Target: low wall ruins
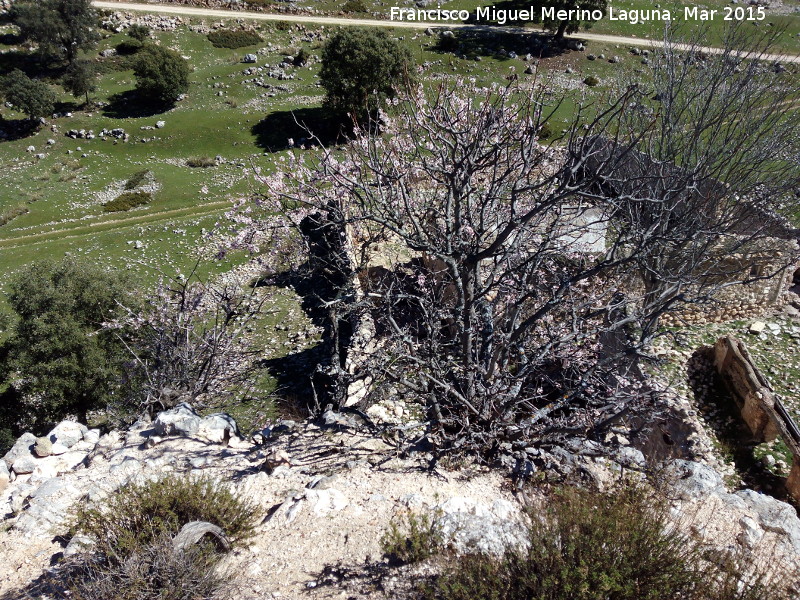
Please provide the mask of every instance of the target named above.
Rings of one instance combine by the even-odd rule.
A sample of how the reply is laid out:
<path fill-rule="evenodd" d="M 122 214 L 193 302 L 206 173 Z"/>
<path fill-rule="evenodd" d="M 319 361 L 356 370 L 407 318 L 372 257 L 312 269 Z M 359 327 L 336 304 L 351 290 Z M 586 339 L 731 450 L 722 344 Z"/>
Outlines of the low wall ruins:
<path fill-rule="evenodd" d="M 800 502 L 800 431 L 767 381 L 754 364 L 743 342 L 732 336 L 724 336 L 717 341 L 714 347 L 714 366 L 740 410 L 742 418 L 757 441 L 770 441 L 780 436 L 793 454 L 792 468 L 786 483 L 787 490 L 796 501 Z"/>

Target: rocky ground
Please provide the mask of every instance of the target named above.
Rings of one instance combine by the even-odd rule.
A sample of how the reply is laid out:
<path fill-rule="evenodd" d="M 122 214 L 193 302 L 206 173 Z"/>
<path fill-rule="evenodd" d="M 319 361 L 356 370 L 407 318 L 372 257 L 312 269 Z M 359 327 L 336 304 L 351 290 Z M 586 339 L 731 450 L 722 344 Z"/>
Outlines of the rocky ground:
<path fill-rule="evenodd" d="M 57 565 L 60 557 L 79 550 L 81 538 L 65 544 L 66 523 L 76 502 L 96 502 L 128 480 L 187 472 L 205 474 L 228 482 L 235 493 L 255 500 L 266 514 L 249 546 L 229 554 L 224 565 L 237 575 L 236 598 L 390 598 L 403 581 L 403 572 L 390 570 L 382 561 L 380 539 L 390 522 L 411 510 L 438 513 L 437 525 L 457 549 L 499 552 L 509 544 L 520 544 L 519 508 L 523 500 L 536 502 L 536 489 L 516 486 L 500 472 L 466 468 L 455 471 L 427 470 L 421 456 L 400 457 L 389 443 L 328 418 L 330 425 L 281 421 L 265 429 L 253 442 L 238 438 L 234 421 L 223 414 L 201 418 L 187 405 L 160 414 L 153 423 L 140 421 L 129 430 L 101 435 L 75 423 L 63 422 L 44 439 L 25 434 L 0 463 L 0 528 L 0 599 L 21 598 L 36 592 L 42 574 Z M 794 508 L 769 496 L 743 489 L 731 494 L 718 471 L 700 462 L 674 460 L 665 468 L 666 477 L 676 482 L 671 505 L 674 520 L 721 552 L 743 553 L 750 562 L 766 561 L 779 566 L 800 559 L 800 522 Z M 547 456 L 552 468 L 585 472 L 599 484 L 611 484 L 623 471 L 622 463 L 639 460 L 640 452 L 630 447 L 614 460 L 596 457 L 578 448 Z M 343 579 L 347 567 L 351 576 Z"/>

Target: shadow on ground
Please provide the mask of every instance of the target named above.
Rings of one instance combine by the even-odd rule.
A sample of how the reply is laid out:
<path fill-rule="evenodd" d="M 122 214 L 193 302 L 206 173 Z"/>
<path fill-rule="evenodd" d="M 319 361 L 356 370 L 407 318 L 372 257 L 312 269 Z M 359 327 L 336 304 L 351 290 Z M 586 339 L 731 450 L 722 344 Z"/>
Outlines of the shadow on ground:
<path fill-rule="evenodd" d="M 114 95 L 110 98 L 110 102 L 104 109 L 104 116 L 115 119 L 136 118 L 151 117 L 165 112 L 173 108 L 175 104 L 168 104 L 153 102 L 149 102 L 144 99 L 134 90 L 128 90 Z"/>
<path fill-rule="evenodd" d="M 321 144 L 325 146 L 335 145 L 344 141 L 352 129 L 343 124 L 343 119 L 333 115 L 323 107 L 313 107 L 287 111 L 278 111 L 270 114 L 253 126 L 251 131 L 256 138 L 256 145 L 266 151 L 271 152 L 283 150 L 289 147 L 288 139 L 292 139 L 297 146 L 311 146 Z"/>
<path fill-rule="evenodd" d="M 690 384 L 705 422 L 714 432 L 721 445 L 721 452 L 731 459 L 745 487 L 765 492 L 783 501 L 793 502 L 785 487 L 785 479 L 774 474 L 764 467 L 754 456 L 754 448 L 761 443 L 754 439 L 740 415 L 735 401 L 730 395 L 713 367 L 713 347 L 703 346 L 694 352 L 687 365 Z"/>
<path fill-rule="evenodd" d="M 510 60 L 513 56 L 511 52 L 522 58 L 528 54 L 535 58 L 552 58 L 568 51 L 563 43 L 554 41 L 551 35 L 542 33 L 505 31 L 488 25 L 477 29 L 459 29 L 440 35 L 433 45 L 433 51 L 441 53 L 454 53 L 473 60 L 479 57 L 489 57 L 499 61 Z"/>

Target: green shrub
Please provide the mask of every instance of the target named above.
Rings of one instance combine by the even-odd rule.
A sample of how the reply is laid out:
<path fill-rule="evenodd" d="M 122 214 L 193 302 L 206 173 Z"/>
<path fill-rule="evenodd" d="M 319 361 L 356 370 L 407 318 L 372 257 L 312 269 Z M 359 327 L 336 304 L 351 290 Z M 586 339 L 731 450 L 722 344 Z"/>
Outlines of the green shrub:
<path fill-rule="evenodd" d="M 0 213 L 0 227 L 7 224 L 16 218 L 29 212 L 29 208 L 23 204 L 7 208 Z"/>
<path fill-rule="evenodd" d="M 537 138 L 540 140 L 546 140 L 550 139 L 553 135 L 553 131 L 548 123 L 544 123 L 540 128 L 537 134 Z"/>
<path fill-rule="evenodd" d="M 421 596 L 428 599 L 447 600 L 531 600 L 762 600 L 785 597 L 774 589 L 768 594 L 764 578 L 755 576 L 740 584 L 743 562 L 734 558 L 724 561 L 706 560 L 709 556 L 701 544 L 680 531 L 668 518 L 668 503 L 652 494 L 635 487 L 623 487 L 606 494 L 572 488 L 559 489 L 542 505 L 528 511 L 528 550 L 508 551 L 501 559 L 477 554 L 452 559 L 442 575 L 421 586 Z"/>
<path fill-rule="evenodd" d="M 201 157 L 193 157 L 186 159 L 186 165 L 191 168 L 208 168 L 216 166 L 216 160 L 210 157 L 203 156 Z"/>
<path fill-rule="evenodd" d="M 226 30 L 218 30 L 208 34 L 207 37 L 214 47 L 221 48 L 237 49 L 244 47 L 256 45 L 264 40 L 255 32 L 240 30 L 236 31 Z"/>
<path fill-rule="evenodd" d="M 0 349 L 0 387 L 9 384 L 0 399 L 0 420 L 12 423 L 40 435 L 68 415 L 76 415 L 84 422 L 89 411 L 101 409 L 119 395 L 122 385 L 122 365 L 130 357 L 119 337 L 125 332 L 104 329 L 101 324 L 115 319 L 121 312 L 121 306 L 131 306 L 135 300 L 129 280 L 117 272 L 110 272 L 91 263 L 68 257 L 59 262 L 38 261 L 21 270 L 12 277 L 7 290 L 7 301 L 15 316 L 7 338 Z M 10 420 L 3 415 L 15 415 Z"/>
<path fill-rule="evenodd" d="M 151 34 L 150 28 L 144 25 L 136 24 L 130 26 L 126 32 L 128 36 L 143 43 Z"/>
<path fill-rule="evenodd" d="M 152 196 L 149 192 L 139 191 L 130 192 L 130 191 L 121 194 L 114 199 L 104 204 L 103 208 L 105 212 L 116 212 L 127 211 L 137 207 L 146 205 L 152 200 Z"/>
<path fill-rule="evenodd" d="M 587 85 L 591 87 L 597 86 L 600 82 L 600 81 L 597 77 L 593 76 L 589 76 L 585 78 L 583 82 Z"/>
<path fill-rule="evenodd" d="M 118 54 L 123 56 L 136 54 L 138 52 L 144 47 L 144 43 L 141 40 L 134 38 L 122 40 L 116 47 L 116 50 Z"/>
<path fill-rule="evenodd" d="M 240 542 L 252 536 L 254 531 L 254 523 L 261 511 L 253 504 L 240 499 L 221 484 L 208 478 L 172 475 L 161 479 L 140 484 L 133 483 L 125 485 L 110 496 L 102 507 L 79 506 L 71 528 L 72 533 L 86 535 L 97 542 L 98 550 L 122 556 L 137 552 L 157 541 L 163 533 L 174 537 L 186 523 L 193 521 L 206 521 L 221 527 L 234 542 Z"/>
<path fill-rule="evenodd" d="M 308 51 L 305 48 L 301 48 L 295 56 L 293 61 L 295 66 L 304 66 L 308 61 L 310 56 Z"/>
<path fill-rule="evenodd" d="M 188 61 L 175 51 L 148 43 L 136 55 L 132 62 L 132 68 L 136 77 L 136 90 L 145 101 L 151 103 L 172 104 L 188 91 L 190 83 L 189 78 L 190 70 Z"/>
<path fill-rule="evenodd" d="M 342 12 L 349 13 L 363 13 L 367 12 L 367 8 L 363 0 L 347 0 L 342 6 Z"/>
<path fill-rule="evenodd" d="M 142 170 L 133 174 L 126 182 L 124 188 L 126 190 L 133 190 L 147 183 L 150 175 L 152 171 L 146 170 Z"/>
<path fill-rule="evenodd" d="M 402 525 L 395 521 L 390 524 L 389 528 L 383 536 L 380 543 L 383 554 L 390 558 L 393 562 L 406 564 L 426 560 L 443 548 L 443 540 L 440 533 L 436 530 L 433 518 L 426 514 L 420 514 L 408 513 Z"/>
<path fill-rule="evenodd" d="M 217 572 L 218 554 L 211 543 L 205 542 L 180 552 L 173 550 L 172 539 L 187 522 L 206 521 L 221 527 L 233 543 L 239 543 L 251 536 L 260 513 L 256 506 L 240 499 L 220 484 L 209 479 L 173 475 L 156 481 L 125 485 L 108 497 L 101 507 L 79 507 L 73 520 L 72 533 L 86 535 L 96 543 L 87 554 L 80 555 L 68 566 L 67 583 L 73 597 L 82 600 L 204 600 L 216 597 L 227 579 Z"/>
<path fill-rule="evenodd" d="M 276 31 L 291 31 L 294 25 L 290 22 L 284 21 L 275 21 L 274 26 Z"/>
<path fill-rule="evenodd" d="M 84 556 L 69 564 L 64 583 L 72 600 L 219 600 L 221 589 L 229 584 L 228 577 L 217 572 L 218 556 L 206 543 L 183 552 L 174 552 L 171 540 L 166 534 L 157 541 L 127 556 L 125 560 L 111 566 L 106 560 L 89 560 Z"/>

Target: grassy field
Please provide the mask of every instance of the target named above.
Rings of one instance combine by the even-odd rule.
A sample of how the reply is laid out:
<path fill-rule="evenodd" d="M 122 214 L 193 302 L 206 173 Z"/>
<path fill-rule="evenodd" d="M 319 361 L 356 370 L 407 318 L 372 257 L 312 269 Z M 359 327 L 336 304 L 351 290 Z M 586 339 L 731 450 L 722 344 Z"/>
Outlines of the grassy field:
<path fill-rule="evenodd" d="M 213 48 L 204 35 L 183 28 L 175 32 L 157 34 L 158 41 L 188 57 L 193 68 L 192 85 L 187 98 L 165 113 L 141 115 L 114 97 L 134 87 L 132 71 L 109 69 L 102 77 L 93 100 L 106 105 L 83 112 L 73 98 L 63 95 L 60 110 L 73 115 L 52 119 L 34 135 L 0 143 L 0 213 L 15 217 L 0 227 L 0 260 L 4 266 L 0 287 L 17 268 L 37 258 L 57 258 L 70 251 L 116 267 L 138 270 L 147 282 L 162 268 L 183 267 L 194 262 L 193 249 L 204 232 L 210 232 L 234 199 L 254 193 L 258 188 L 248 172 L 254 165 L 268 172 L 290 136 L 300 133 L 292 123 L 292 110 L 313 125 L 323 96 L 316 79 L 319 64 L 286 70 L 296 78 L 283 82 L 263 74 L 243 75 L 242 54 L 260 50 L 259 65 L 272 65 L 304 46 L 313 55 L 321 47 L 312 31 L 262 27 L 262 46 L 235 50 Z M 527 63 L 495 53 L 516 49 L 523 55 L 527 42 L 522 38 L 499 38 L 484 44 L 482 62 L 437 51 L 435 38 L 420 34 L 405 37 L 419 64 L 425 64 L 423 79 L 439 80 L 461 76 L 475 78 L 478 83 L 504 82 L 507 75 L 523 73 Z M 587 62 L 577 53 L 544 61 L 541 69 L 557 77 L 553 84 L 597 95 L 624 67 L 601 61 Z M 106 212 L 102 204 L 115 197 L 132 174 L 149 169 L 158 188 L 149 204 L 125 212 Z M 130 135 L 129 141 L 72 139 L 64 135 L 70 130 L 100 130 L 122 128 Z M 221 157 L 220 164 L 207 168 L 190 168 L 187 159 Z M 588 75 L 596 75 L 604 83 L 592 90 L 580 83 Z M 125 37 L 121 33 L 105 39 L 99 49 L 112 48 Z M 4 107 L 3 116 L 7 121 L 23 117 Z M 252 83 L 253 76 L 260 77 L 268 88 Z M 567 76 L 563 70 L 571 63 L 576 73 Z M 166 122 L 164 128 L 154 129 L 157 120 Z"/>
<path fill-rule="evenodd" d="M 164 113 L 144 113 L 124 96 L 134 87 L 134 76 L 117 58 L 98 59 L 104 67 L 92 108 L 84 109 L 73 98 L 62 94 L 59 112 L 72 114 L 51 119 L 34 135 L 0 142 L 0 291 L 19 268 L 35 260 L 74 254 L 117 269 L 130 269 L 144 289 L 164 274 L 190 268 L 197 260 L 198 248 L 213 243 L 207 240 L 234 200 L 257 193 L 260 185 L 251 177 L 254 166 L 269 173 L 277 157 L 288 152 L 287 138 L 299 139 L 303 133 L 294 122 L 295 117 L 313 126 L 320 119 L 323 94 L 317 79 L 319 64 L 314 58 L 331 28 L 309 28 L 282 23 L 262 25 L 258 30 L 264 41 L 256 46 L 234 50 L 215 48 L 204 35 L 184 26 L 173 32 L 155 33 L 158 44 L 175 49 L 188 59 L 193 70 L 188 96 Z M 393 33 L 411 48 L 424 86 L 466 78 L 478 84 L 505 83 L 509 77 L 533 80 L 523 72 L 537 61 L 524 59 L 532 47 L 531 35 L 488 32 L 462 40 L 457 53 L 440 49 L 438 37 L 399 29 Z M 569 97 L 550 122 L 555 133 L 565 126 L 576 103 L 601 98 L 628 77 L 645 77 L 640 58 L 630 54 L 625 46 L 593 43 L 588 50 L 607 58 L 587 61 L 587 52 L 558 53 L 538 61 L 537 77 L 551 87 L 555 97 L 566 91 Z M 292 334 L 308 327 L 294 292 L 275 289 L 258 329 L 264 333 L 264 358 L 280 356 L 298 349 Z M 129 178 L 145 170 L 155 189 L 150 203 L 124 212 L 107 212 L 102 205 L 120 194 Z M 313 56 L 309 66 L 285 69 L 293 79 L 281 80 L 267 74 L 287 55 L 295 55 L 302 47 Z M 13 27 L 0 28 L 0 70 L 8 70 L 20 56 L 13 45 Z M 129 141 L 73 139 L 64 135 L 71 130 L 99 131 L 122 128 L 129 134 Z M 238 416 L 252 424 L 264 418 L 266 406 L 258 401 L 237 406 Z M 220 273 L 246 258 L 239 254 L 220 263 L 208 260 L 201 269 L 204 274 Z M 258 53 L 257 67 L 271 67 L 255 73 L 241 62 L 244 53 Z M 117 33 L 104 39 L 94 53 L 116 46 L 126 36 Z M 265 375 L 261 391 L 268 396 L 276 382 Z M 4 120 L 23 118 L 6 107 L 0 107 Z M 593 88 L 582 83 L 587 76 L 597 77 L 599 84 Z M 188 163 L 213 164 L 207 168 L 191 167 Z M 622 59 L 617 65 L 608 61 L 613 55 Z M 5 301 L 0 293 L 0 312 L 5 311 Z"/>

